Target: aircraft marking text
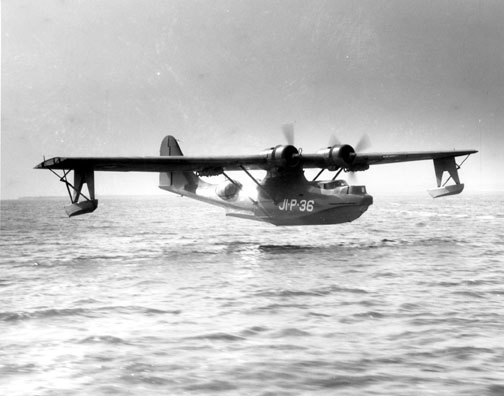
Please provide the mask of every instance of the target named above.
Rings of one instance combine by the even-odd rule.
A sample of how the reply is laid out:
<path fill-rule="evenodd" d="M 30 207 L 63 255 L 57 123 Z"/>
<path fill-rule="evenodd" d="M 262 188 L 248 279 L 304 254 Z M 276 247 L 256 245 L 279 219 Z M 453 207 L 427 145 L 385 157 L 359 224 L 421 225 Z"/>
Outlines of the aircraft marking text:
<path fill-rule="evenodd" d="M 298 201 L 297 199 L 284 199 L 280 205 L 278 206 L 279 210 L 284 211 L 291 211 L 295 209 L 297 207 L 299 211 L 303 212 L 307 211 L 308 212 L 312 212 L 314 208 L 314 204 L 315 204 L 314 200 L 302 200 Z"/>

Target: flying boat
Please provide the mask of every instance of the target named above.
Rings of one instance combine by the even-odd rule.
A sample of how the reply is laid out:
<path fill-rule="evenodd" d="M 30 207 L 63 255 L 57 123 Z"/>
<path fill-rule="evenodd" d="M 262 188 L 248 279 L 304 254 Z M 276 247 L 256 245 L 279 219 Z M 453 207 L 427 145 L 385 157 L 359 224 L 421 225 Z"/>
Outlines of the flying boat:
<path fill-rule="evenodd" d="M 64 209 L 69 217 L 90 213 L 98 208 L 98 200 L 95 196 L 94 172 L 100 171 L 113 172 L 159 172 L 159 188 L 180 195 L 225 208 L 227 216 L 260 221 L 280 226 L 339 224 L 356 220 L 373 204 L 373 198 L 367 191 L 365 185 L 352 185 L 340 177 L 342 172 L 356 172 L 368 170 L 371 166 L 412 161 L 433 160 L 437 187 L 428 190 L 433 199 L 461 193 L 464 187 L 457 172 L 464 161 L 477 150 L 406 152 L 386 152 L 368 153 L 362 150 L 369 138 L 363 138 L 355 147 L 335 141 L 314 153 L 306 153 L 293 145 L 293 129 L 288 125 L 283 129 L 289 143 L 269 148 L 255 155 L 208 156 L 184 156 L 175 137 L 167 136 L 161 141 L 160 156 L 142 157 L 56 157 L 45 160 L 34 168 L 51 170 L 65 185 L 71 201 Z M 244 183 L 231 176 L 236 170 L 248 175 L 249 183 Z M 216 184 L 208 182 L 206 177 L 224 175 L 224 181 Z M 305 169 L 319 169 L 317 175 L 310 181 L 305 175 Z M 261 170 L 266 172 L 262 179 L 257 178 L 252 171 Z M 324 171 L 333 172 L 329 179 L 319 180 Z M 455 160 L 459 157 L 464 157 L 459 165 Z M 449 176 L 443 181 L 445 171 Z M 87 195 L 83 186 L 87 185 Z M 73 182 L 70 174 L 73 170 Z"/>

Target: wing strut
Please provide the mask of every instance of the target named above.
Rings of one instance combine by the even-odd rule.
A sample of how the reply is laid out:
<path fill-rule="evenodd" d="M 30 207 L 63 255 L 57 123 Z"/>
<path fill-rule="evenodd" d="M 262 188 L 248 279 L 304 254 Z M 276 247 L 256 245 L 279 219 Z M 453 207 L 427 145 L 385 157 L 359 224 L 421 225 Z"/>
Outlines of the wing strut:
<path fill-rule="evenodd" d="M 458 170 L 470 155 L 467 155 L 460 165 L 455 162 L 455 157 L 439 158 L 433 160 L 435 170 L 437 185 L 438 188 L 428 190 L 429 194 L 434 198 L 458 194 L 464 190 L 464 184 L 459 181 Z M 443 174 L 446 171 L 450 174 L 446 181 L 442 183 Z M 452 178 L 455 184 L 450 185 L 446 185 Z"/>
<path fill-rule="evenodd" d="M 277 203 L 276 201 L 269 193 L 250 173 L 244 166 L 240 165 L 240 167 L 255 183 L 276 205 Z"/>
<path fill-rule="evenodd" d="M 325 168 L 322 168 L 313 179 L 312 182 L 316 181 L 320 175 L 324 172 Z"/>
<path fill-rule="evenodd" d="M 253 176 L 243 165 L 240 165 L 240 167 L 256 184 L 271 200 L 276 204 L 276 202 L 273 198 L 268 192 Z M 249 198 L 253 204 L 257 206 L 269 219 L 270 215 L 265 208 L 260 205 L 259 202 L 249 197 Z"/>
<path fill-rule="evenodd" d="M 336 180 L 336 179 L 340 174 L 343 170 L 343 168 L 340 168 L 337 172 L 332 179 L 333 181 Z"/>
<path fill-rule="evenodd" d="M 71 169 L 63 173 L 62 177 L 52 169 L 48 169 L 58 177 L 61 182 L 65 183 L 70 198 L 71 204 L 65 207 L 65 211 L 69 217 L 93 212 L 98 207 L 98 201 L 95 197 L 94 180 L 94 171 L 90 170 L 74 169 L 74 184 L 70 183 L 67 176 L 71 171 Z M 89 197 L 82 192 L 83 185 L 86 184 L 88 189 Z M 79 201 L 82 197 L 85 200 Z"/>

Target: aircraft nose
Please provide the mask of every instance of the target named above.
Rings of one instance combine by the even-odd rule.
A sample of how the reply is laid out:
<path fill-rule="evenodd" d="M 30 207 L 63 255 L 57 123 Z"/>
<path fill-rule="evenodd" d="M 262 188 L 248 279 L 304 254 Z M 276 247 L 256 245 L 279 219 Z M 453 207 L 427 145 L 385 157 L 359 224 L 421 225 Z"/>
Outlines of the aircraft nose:
<path fill-rule="evenodd" d="M 361 205 L 364 205 L 369 206 L 373 204 L 373 197 L 370 195 L 367 194 L 362 197 Z"/>

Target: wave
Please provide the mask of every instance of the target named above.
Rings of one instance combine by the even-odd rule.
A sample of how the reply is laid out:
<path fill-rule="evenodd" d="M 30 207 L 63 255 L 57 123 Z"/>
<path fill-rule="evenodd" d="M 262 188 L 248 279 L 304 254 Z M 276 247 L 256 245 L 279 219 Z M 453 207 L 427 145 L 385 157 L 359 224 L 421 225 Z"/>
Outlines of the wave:
<path fill-rule="evenodd" d="M 224 341 L 240 341 L 246 339 L 245 337 L 225 332 L 215 332 L 211 333 L 201 334 L 199 335 L 186 337 L 183 339 L 190 340 L 201 340 Z"/>
<path fill-rule="evenodd" d="M 369 293 L 365 290 L 360 288 L 350 288 L 337 285 L 331 285 L 318 288 L 306 290 L 293 290 L 289 289 L 267 290 L 260 291 L 254 294 L 254 296 L 263 297 L 281 297 L 279 298 L 288 297 L 319 297 L 326 296 L 332 294 L 346 293 L 359 294 L 365 294 Z"/>
<path fill-rule="evenodd" d="M 266 305 L 253 308 L 249 309 L 249 313 L 263 312 L 264 311 L 278 312 L 279 310 L 295 308 L 296 309 L 304 309 L 308 308 L 308 304 L 289 303 L 285 303 L 281 304 L 277 303 L 272 303 Z"/>
<path fill-rule="evenodd" d="M 183 389 L 187 391 L 199 391 L 204 392 L 201 394 L 208 394 L 208 392 L 221 392 L 237 390 L 238 389 L 237 385 L 233 382 L 228 382 L 228 381 L 213 379 L 215 380 L 195 382 L 189 385 L 184 386 Z"/>
<path fill-rule="evenodd" d="M 324 243 L 323 241 L 312 241 L 312 243 L 264 243 L 260 240 L 246 241 L 242 240 L 220 241 L 213 243 L 203 243 L 199 241 L 194 241 L 173 245 L 168 248 L 161 248 L 161 256 L 164 262 L 169 261 L 183 261 L 186 257 L 196 262 L 199 256 L 211 261 L 209 257 L 221 255 L 230 255 L 256 252 L 266 255 L 317 254 L 329 254 L 349 250 L 362 250 L 405 247 L 416 247 L 461 244 L 465 245 L 472 242 L 453 236 L 424 236 L 422 231 L 403 238 L 360 238 L 349 238 L 343 234 L 344 240 L 337 242 Z M 108 260 L 113 261 L 129 258 L 131 254 L 137 254 L 138 250 L 123 254 L 97 255 L 82 255 L 75 258 L 76 261 Z M 154 253 L 146 249 L 143 258 L 148 259 L 159 256 L 160 251 Z M 372 233 L 379 235 L 379 230 Z"/>
<path fill-rule="evenodd" d="M 85 316 L 91 316 L 93 310 L 81 308 L 66 308 L 62 309 L 48 309 L 40 310 L 29 312 L 0 312 L 0 321 L 10 322 L 11 321 L 18 321 L 34 319 L 39 319 L 55 317 L 78 316 L 82 315 Z"/>
<path fill-rule="evenodd" d="M 451 294 L 467 297 L 482 299 L 485 298 L 485 295 L 486 294 L 473 291 L 456 291 Z"/>
<path fill-rule="evenodd" d="M 367 312 L 363 312 L 354 314 L 353 317 L 355 318 L 374 319 L 381 319 L 386 317 L 388 316 L 384 314 L 376 311 L 369 311 Z"/>
<path fill-rule="evenodd" d="M 266 332 L 270 330 L 268 327 L 262 326 L 253 326 L 240 331 L 240 336 L 244 337 L 253 336 Z"/>
<path fill-rule="evenodd" d="M 297 328 L 286 328 L 281 330 L 280 330 L 273 333 L 272 336 L 273 338 L 292 337 L 307 337 L 312 335 L 308 332 Z"/>
<path fill-rule="evenodd" d="M 319 388 L 342 388 L 351 387 L 353 388 L 366 386 L 375 383 L 387 381 L 390 381 L 390 377 L 386 376 L 378 375 L 332 375 L 325 378 L 308 379 L 306 382 L 308 385 Z"/>
<path fill-rule="evenodd" d="M 289 244 L 281 245 L 272 245 L 268 244 L 266 245 L 259 245 L 258 248 L 259 251 L 271 253 L 285 253 L 300 252 L 311 251 L 318 248 L 316 246 L 306 245 L 293 245 Z"/>
<path fill-rule="evenodd" d="M 165 310 L 139 306 L 104 306 L 106 307 L 88 308 L 66 308 L 58 309 L 54 308 L 50 309 L 45 309 L 33 311 L 8 312 L 0 312 L 0 321 L 9 322 L 38 319 L 42 319 L 60 317 L 78 316 L 93 317 L 98 317 L 108 313 L 118 312 L 129 313 L 142 313 L 146 315 L 159 315 L 168 314 L 177 315 L 181 313 L 181 310 Z"/>
<path fill-rule="evenodd" d="M 245 243 L 237 245 L 243 250 L 245 246 L 256 249 L 261 253 L 270 254 L 300 254 L 307 253 L 320 255 L 320 254 L 337 252 L 348 249 L 362 250 L 386 248 L 435 246 L 440 245 L 466 244 L 469 242 L 464 239 L 443 236 L 435 237 L 423 237 L 420 235 L 413 235 L 407 238 L 397 238 L 399 239 L 383 238 L 369 241 L 355 240 L 342 241 L 338 243 L 333 243 L 324 245 L 314 244 L 267 244 Z"/>
<path fill-rule="evenodd" d="M 496 352 L 493 349 L 480 347 L 468 346 L 456 346 L 452 347 L 440 348 L 428 351 L 424 351 L 406 352 L 404 358 L 413 357 L 417 358 L 419 357 L 431 359 L 436 358 L 444 358 L 442 359 L 451 358 L 457 360 L 461 360 L 466 361 L 471 359 L 477 356 L 478 358 L 482 359 L 484 355 L 492 355 Z"/>
<path fill-rule="evenodd" d="M 28 374 L 37 372 L 39 370 L 39 366 L 34 363 L 15 363 L 3 362 L 0 365 L 0 374 L 8 375 L 11 374 Z"/>
<path fill-rule="evenodd" d="M 100 335 L 98 336 L 89 336 L 77 342 L 81 344 L 94 343 L 98 343 L 117 344 L 130 344 L 121 338 L 115 336 L 107 335 Z"/>
<path fill-rule="evenodd" d="M 316 291 L 294 290 L 284 289 L 279 290 L 271 290 L 261 291 L 254 294 L 255 296 L 262 297 L 296 297 L 317 296 L 321 296 L 325 294 Z"/>
<path fill-rule="evenodd" d="M 489 386 L 488 387 L 488 396 L 502 396 L 504 393 L 504 385 L 500 384 L 494 384 Z"/>

